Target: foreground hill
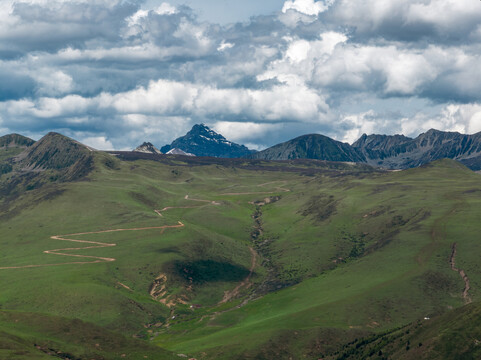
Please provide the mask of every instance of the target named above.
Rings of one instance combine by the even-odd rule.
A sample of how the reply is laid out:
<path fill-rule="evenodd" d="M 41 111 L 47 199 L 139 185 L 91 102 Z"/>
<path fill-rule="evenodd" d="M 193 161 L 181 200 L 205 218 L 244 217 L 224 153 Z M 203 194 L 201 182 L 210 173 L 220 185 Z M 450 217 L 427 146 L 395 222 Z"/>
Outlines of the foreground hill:
<path fill-rule="evenodd" d="M 229 141 L 226 138 L 212 130 L 203 124 L 197 124 L 185 135 L 173 141 L 172 143 L 161 148 L 161 152 L 166 153 L 173 149 L 179 149 L 186 153 L 192 154 L 196 156 L 203 156 L 227 158 L 234 158 L 243 157 L 253 152 L 246 147 Z"/>
<path fill-rule="evenodd" d="M 16 160 L 22 170 L 35 170 L 39 171 L 50 170 L 58 170 L 70 168 L 73 166 L 77 168 L 83 168 L 91 155 L 92 150 L 86 146 L 72 139 L 57 133 L 51 132 L 46 135 L 32 146 L 28 148 L 18 156 Z M 81 172 L 85 169 L 79 169 Z"/>
<path fill-rule="evenodd" d="M 47 198 L 59 192 L 57 184 L 64 182 L 68 182 L 85 178 L 94 168 L 94 162 L 93 152 L 87 147 L 74 140 L 57 133 L 49 133 L 37 142 L 32 142 L 21 138 L 20 146 L 9 145 L 13 152 L 7 152 L 9 156 L 0 157 L 0 207 L 3 211 L 3 217 L 13 216 L 19 209 L 17 199 L 30 190 L 41 189 L 42 197 Z"/>
<path fill-rule="evenodd" d="M 443 160 L 407 171 L 385 172 L 360 164 L 307 160 L 271 161 L 252 159 L 222 159 L 114 151 L 115 156 L 90 150 L 52 133 L 42 144 L 22 155 L 12 173 L 0 175 L 0 186 L 8 183 L 12 192 L 24 182 L 13 183 L 11 179 L 40 175 L 46 183 L 25 189 L 0 209 L 0 356 L 10 359 L 51 358 L 52 353 L 65 358 L 133 359 L 194 357 L 198 359 L 334 359 L 359 353 L 359 358 L 414 358 L 418 351 L 413 342 L 421 342 L 427 358 L 455 358 L 462 355 L 477 337 L 477 317 L 463 316 L 460 310 L 478 308 L 481 292 L 478 236 L 481 213 L 481 177 L 455 161 Z M 449 343 L 449 347 L 428 346 L 431 334 L 444 329 L 453 335 L 461 325 L 473 332 Z M 80 177 L 51 178 L 55 174 L 72 171 L 86 155 L 89 159 L 90 169 Z M 415 337 L 416 325 L 427 317 L 437 326 Z M 402 328 L 411 335 L 398 337 Z M 461 315 L 458 323 L 446 320 Z M 412 344 L 406 351 L 406 338 Z"/>

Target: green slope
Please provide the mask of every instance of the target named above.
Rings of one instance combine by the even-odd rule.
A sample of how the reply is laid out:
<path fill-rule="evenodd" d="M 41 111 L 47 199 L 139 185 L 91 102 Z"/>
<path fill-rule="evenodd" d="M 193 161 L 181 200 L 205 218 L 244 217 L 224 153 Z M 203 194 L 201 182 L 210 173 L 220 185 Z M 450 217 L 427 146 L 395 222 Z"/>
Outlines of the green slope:
<path fill-rule="evenodd" d="M 481 336 L 481 304 L 477 302 L 462 307 L 433 318 L 426 318 L 394 330 L 356 340 L 345 346 L 340 350 L 327 357 L 327 359 L 414 359 L 479 359 L 481 355 L 479 344 Z"/>
<path fill-rule="evenodd" d="M 121 161 L 106 154 L 93 153 L 92 170 L 82 182 L 49 182 L 19 195 L 9 207 L 13 214 L 0 213 L 0 240 L 0 306 L 3 310 L 40 314 L 52 319 L 44 332 L 40 321 L 34 336 L 25 327 L 16 327 L 11 317 L 2 317 L 0 327 L 14 349 L 31 346 L 32 340 L 52 340 L 61 351 L 78 355 L 93 350 L 86 340 L 71 347 L 68 339 L 46 332 L 78 319 L 88 328 L 102 329 L 120 339 L 136 337 L 176 354 L 187 354 L 202 358 L 317 358 L 340 350 L 344 344 L 363 336 L 380 333 L 463 306 L 463 279 L 449 265 L 453 243 L 457 243 L 456 266 L 467 273 L 471 286 L 469 296 L 475 301 L 479 298 L 481 274 L 477 266 L 479 247 L 476 238 L 481 210 L 481 178 L 454 161 L 440 161 L 432 165 L 403 172 L 380 173 L 349 165 L 336 170 L 323 163 L 264 163 L 248 160 L 229 163 L 200 163 L 168 157 L 160 161 Z M 52 235 L 61 235 L 76 242 L 54 239 Z M 227 293 L 233 295 L 229 301 L 221 303 Z M 105 247 L 97 243 L 116 244 Z"/>

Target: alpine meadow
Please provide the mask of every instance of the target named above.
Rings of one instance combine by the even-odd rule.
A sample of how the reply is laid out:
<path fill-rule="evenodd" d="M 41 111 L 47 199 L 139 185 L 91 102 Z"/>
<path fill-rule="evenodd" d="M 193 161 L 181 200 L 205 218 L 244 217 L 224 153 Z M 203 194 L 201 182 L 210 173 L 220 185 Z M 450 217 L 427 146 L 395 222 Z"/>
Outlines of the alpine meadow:
<path fill-rule="evenodd" d="M 481 0 L 0 0 L 0 360 L 480 360 L 481 354 Z"/>

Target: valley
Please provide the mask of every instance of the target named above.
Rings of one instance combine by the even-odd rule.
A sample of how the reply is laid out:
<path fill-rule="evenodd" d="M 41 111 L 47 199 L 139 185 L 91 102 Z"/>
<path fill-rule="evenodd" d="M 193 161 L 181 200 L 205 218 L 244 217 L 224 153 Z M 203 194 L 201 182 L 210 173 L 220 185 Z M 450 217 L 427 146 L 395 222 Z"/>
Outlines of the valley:
<path fill-rule="evenodd" d="M 0 204 L 0 287 L 0 359 L 48 359 L 54 356 L 72 359 L 171 359 L 185 357 L 199 359 L 353 359 L 476 358 L 480 350 L 472 344 L 481 336 L 479 327 L 481 276 L 479 265 L 478 219 L 481 215 L 481 177 L 462 165 L 447 158 L 418 168 L 395 172 L 379 170 L 363 164 L 309 160 L 273 161 L 253 159 L 223 159 L 124 152 L 89 152 L 67 140 L 52 134 L 11 164 L 12 170 L 0 177 L 0 190 L 11 189 Z M 442 326 L 444 336 L 458 332 L 461 317 L 465 331 L 454 340 L 440 340 L 437 333 Z M 45 152 L 56 154 L 55 148 L 72 157 L 45 157 Z"/>

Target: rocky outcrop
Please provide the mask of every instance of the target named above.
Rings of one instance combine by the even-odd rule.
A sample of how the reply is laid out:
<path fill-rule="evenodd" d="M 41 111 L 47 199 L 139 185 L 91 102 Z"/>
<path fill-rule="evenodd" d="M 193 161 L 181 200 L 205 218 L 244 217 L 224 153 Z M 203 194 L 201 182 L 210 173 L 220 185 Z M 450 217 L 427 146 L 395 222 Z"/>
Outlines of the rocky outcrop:
<path fill-rule="evenodd" d="M 163 153 L 152 144 L 153 143 L 148 142 L 144 142 L 143 144 L 137 147 L 134 151 L 137 152 L 146 153 L 157 154 L 161 154 Z"/>

